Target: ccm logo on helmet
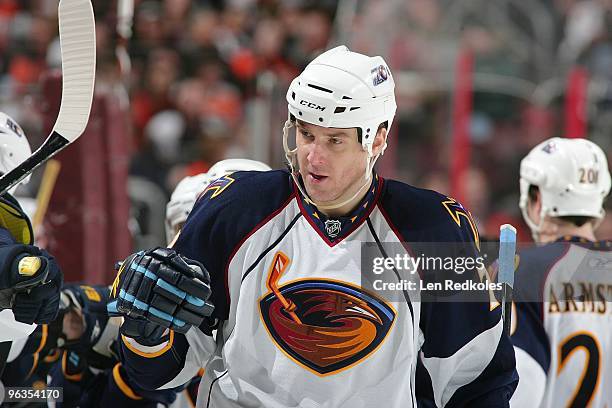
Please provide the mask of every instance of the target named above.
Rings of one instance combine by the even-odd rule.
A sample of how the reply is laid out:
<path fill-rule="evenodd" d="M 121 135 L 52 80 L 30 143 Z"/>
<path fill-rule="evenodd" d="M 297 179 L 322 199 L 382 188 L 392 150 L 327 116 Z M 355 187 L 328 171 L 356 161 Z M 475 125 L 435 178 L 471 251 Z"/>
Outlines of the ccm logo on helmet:
<path fill-rule="evenodd" d="M 300 105 L 306 106 L 313 109 L 317 110 L 324 111 L 326 108 L 315 103 L 304 100 L 300 100 Z"/>

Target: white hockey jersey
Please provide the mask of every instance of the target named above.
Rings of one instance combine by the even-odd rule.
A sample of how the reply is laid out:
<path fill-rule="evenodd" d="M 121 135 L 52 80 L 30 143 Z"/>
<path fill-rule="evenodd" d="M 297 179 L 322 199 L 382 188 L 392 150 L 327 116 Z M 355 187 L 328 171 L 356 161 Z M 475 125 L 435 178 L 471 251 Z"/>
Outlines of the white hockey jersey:
<path fill-rule="evenodd" d="M 35 324 L 26 324 L 15 320 L 12 310 L 6 309 L 1 311 L 0 312 L 0 341 L 13 341 L 27 338 L 34 330 L 38 326 Z"/>
<path fill-rule="evenodd" d="M 169 341 L 156 347 L 145 347 L 124 336 L 122 344 L 123 363 L 131 377 L 143 387 L 174 387 L 189 381 L 201 366 L 205 368 L 197 403 L 200 407 L 413 407 L 417 405 L 416 368 L 420 357 L 436 404 L 441 407 L 506 407 L 517 381 L 512 346 L 502 331 L 499 308 L 491 310 L 487 291 L 479 294 L 481 302 L 420 302 L 419 291 L 401 291 L 394 297 L 383 291 L 365 290 L 363 284 L 362 243 L 372 243 L 381 256 L 390 258 L 408 253 L 401 242 L 464 242 L 473 257 L 477 254 L 478 236 L 470 215 L 459 203 L 440 194 L 376 177 L 372 187 L 355 212 L 339 219 L 329 219 L 303 199 L 286 171 L 238 172 L 213 182 L 196 204 L 175 246 L 179 253 L 202 262 L 209 271 L 218 328 L 215 339 L 207 334 L 211 327 L 192 328 L 185 337 L 172 332 Z"/>
<path fill-rule="evenodd" d="M 566 237 L 554 243 L 522 251 L 516 277 L 512 340 L 514 344 L 520 381 L 511 403 L 512 407 L 612 407 L 612 241 L 591 242 L 575 237 Z"/>

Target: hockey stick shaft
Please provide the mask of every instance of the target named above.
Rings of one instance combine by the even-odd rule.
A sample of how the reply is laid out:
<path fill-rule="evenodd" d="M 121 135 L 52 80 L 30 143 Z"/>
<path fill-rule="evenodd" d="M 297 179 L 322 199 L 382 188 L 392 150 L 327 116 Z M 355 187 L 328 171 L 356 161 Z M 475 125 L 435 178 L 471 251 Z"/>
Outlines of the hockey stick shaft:
<path fill-rule="evenodd" d="M 0 195 L 4 194 L 12 187 L 29 175 L 29 174 L 62 149 L 69 144 L 69 141 L 54 131 L 51 135 L 39 149 L 34 152 L 31 156 L 14 169 L 4 175 L 0 180 Z"/>
<path fill-rule="evenodd" d="M 511 321 L 512 315 L 511 317 L 512 294 L 513 288 L 506 284 L 503 284 L 502 301 L 503 303 L 502 308 L 503 330 L 507 335 L 510 335 L 511 327 Z"/>
<path fill-rule="evenodd" d="M 0 178 L 0 195 L 5 193 L 34 170 L 82 135 L 88 122 L 92 103 L 95 78 L 96 47 L 95 38 L 95 23 L 93 9 L 90 0 L 60 0 L 58 11 L 59 27 L 62 63 L 62 96 L 59 113 L 52 132 L 40 148 L 21 164 Z"/>
<path fill-rule="evenodd" d="M 516 230 L 511 224 L 505 224 L 500 227 L 500 246 L 498 263 L 499 267 L 498 282 L 502 284 L 503 288 L 501 304 L 502 309 L 503 329 L 506 334 L 510 335 L 511 323 L 511 310 L 514 281 L 514 262 L 516 250 Z"/>

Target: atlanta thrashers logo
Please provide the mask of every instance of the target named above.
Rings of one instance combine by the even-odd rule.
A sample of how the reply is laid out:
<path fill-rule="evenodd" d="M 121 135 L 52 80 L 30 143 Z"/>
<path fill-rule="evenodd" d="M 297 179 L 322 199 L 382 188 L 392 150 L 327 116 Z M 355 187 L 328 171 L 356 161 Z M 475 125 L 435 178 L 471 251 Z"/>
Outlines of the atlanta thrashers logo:
<path fill-rule="evenodd" d="M 361 361 L 379 346 L 391 328 L 395 317 L 395 311 L 384 302 L 372 295 L 364 292 L 359 288 L 343 282 L 319 279 L 296 281 L 278 288 L 277 283 L 289 262 L 289 258 L 281 252 L 277 252 L 268 275 L 267 285 L 270 292 L 261 299 L 259 303 L 262 320 L 275 343 L 296 362 L 319 375 L 333 374 Z"/>

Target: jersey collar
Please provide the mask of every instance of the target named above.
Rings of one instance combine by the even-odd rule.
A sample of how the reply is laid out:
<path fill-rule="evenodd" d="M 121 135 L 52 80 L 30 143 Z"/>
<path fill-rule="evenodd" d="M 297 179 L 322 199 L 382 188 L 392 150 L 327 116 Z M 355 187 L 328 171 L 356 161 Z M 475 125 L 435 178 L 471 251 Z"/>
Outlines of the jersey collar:
<path fill-rule="evenodd" d="M 375 206 L 382 188 L 383 179 L 374 173 L 372 182 L 365 197 L 360 201 L 358 206 L 350 213 L 344 216 L 338 217 L 328 217 L 313 205 L 306 201 L 302 194 L 298 193 L 298 202 L 301 212 L 316 231 L 330 246 L 334 246 L 351 233 L 367 218 Z"/>
<path fill-rule="evenodd" d="M 563 242 L 570 243 L 581 244 L 590 248 L 597 249 L 602 249 L 607 250 L 612 249 L 612 241 L 608 240 L 592 241 L 583 237 L 569 235 L 565 235 L 557 239 L 555 242 Z"/>

